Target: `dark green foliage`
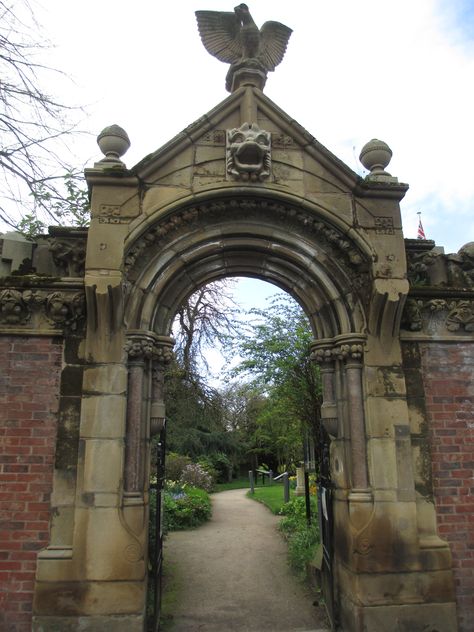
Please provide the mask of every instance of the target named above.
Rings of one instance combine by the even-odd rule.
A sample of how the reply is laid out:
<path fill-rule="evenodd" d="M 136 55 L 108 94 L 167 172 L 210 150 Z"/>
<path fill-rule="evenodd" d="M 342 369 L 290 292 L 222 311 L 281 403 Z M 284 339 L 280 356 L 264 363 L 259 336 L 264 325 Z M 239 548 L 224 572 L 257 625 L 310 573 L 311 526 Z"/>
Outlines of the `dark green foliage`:
<path fill-rule="evenodd" d="M 228 455 L 223 452 L 215 452 L 208 455 L 199 457 L 198 462 L 201 465 L 210 473 L 216 483 L 223 483 L 232 481 L 233 464 Z"/>
<path fill-rule="evenodd" d="M 195 461 L 204 455 L 208 456 L 214 453 L 232 454 L 237 448 L 233 437 L 225 428 L 222 411 L 222 401 L 218 391 L 207 386 L 203 379 L 195 377 L 188 378 L 176 362 L 169 370 L 166 377 L 166 405 L 168 422 L 167 429 L 167 446 L 169 450 L 187 455 Z"/>
<path fill-rule="evenodd" d="M 307 565 L 314 557 L 317 546 L 320 542 L 319 531 L 317 520 L 317 509 L 316 498 L 311 496 L 311 508 L 312 520 L 311 525 L 307 525 L 305 501 L 304 497 L 298 497 L 285 504 L 280 511 L 280 514 L 284 516 L 279 524 L 279 528 L 286 537 L 288 544 L 288 552 L 290 563 L 296 572 L 302 579 L 306 577 L 307 569 Z"/>
<path fill-rule="evenodd" d="M 189 486 L 184 486 L 181 491 L 173 490 L 174 491 L 166 490 L 164 493 L 164 522 L 165 532 L 185 529 L 197 527 L 205 522 L 211 517 L 212 511 L 210 499 L 208 493 L 201 489 Z"/>

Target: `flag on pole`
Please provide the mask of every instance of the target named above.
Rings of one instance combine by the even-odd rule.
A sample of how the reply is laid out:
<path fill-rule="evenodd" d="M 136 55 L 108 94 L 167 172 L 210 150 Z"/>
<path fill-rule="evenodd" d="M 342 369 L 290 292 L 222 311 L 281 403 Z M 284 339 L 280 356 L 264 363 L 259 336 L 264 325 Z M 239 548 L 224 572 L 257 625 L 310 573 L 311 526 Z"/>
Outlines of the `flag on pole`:
<path fill-rule="evenodd" d="M 426 240 L 425 232 L 424 231 L 421 220 L 421 212 L 418 212 L 419 217 L 419 221 L 417 235 L 417 239 L 424 240 Z"/>

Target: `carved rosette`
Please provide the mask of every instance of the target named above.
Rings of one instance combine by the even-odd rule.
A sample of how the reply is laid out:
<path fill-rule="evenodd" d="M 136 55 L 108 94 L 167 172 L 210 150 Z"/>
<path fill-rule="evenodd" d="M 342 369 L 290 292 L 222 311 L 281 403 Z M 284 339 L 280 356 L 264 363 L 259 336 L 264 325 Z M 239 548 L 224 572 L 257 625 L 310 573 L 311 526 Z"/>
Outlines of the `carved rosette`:
<path fill-rule="evenodd" d="M 271 168 L 271 134 L 262 129 L 255 123 L 244 123 L 241 127 L 227 130 L 226 163 L 227 174 L 235 180 L 250 181 L 261 181 L 269 177 Z"/>
<path fill-rule="evenodd" d="M 26 290 L 22 291 L 8 288 L 0 291 L 0 324 L 6 327 L 25 327 L 39 329 L 45 326 L 74 331 L 81 325 L 85 317 L 85 300 L 83 292 L 74 292 L 63 290 Z"/>
<path fill-rule="evenodd" d="M 474 331 L 474 299 L 466 300 L 462 299 L 452 300 L 441 298 L 410 298 L 407 302 L 403 314 L 401 326 L 405 331 L 419 332 L 425 335 L 456 334 L 466 334 Z"/>

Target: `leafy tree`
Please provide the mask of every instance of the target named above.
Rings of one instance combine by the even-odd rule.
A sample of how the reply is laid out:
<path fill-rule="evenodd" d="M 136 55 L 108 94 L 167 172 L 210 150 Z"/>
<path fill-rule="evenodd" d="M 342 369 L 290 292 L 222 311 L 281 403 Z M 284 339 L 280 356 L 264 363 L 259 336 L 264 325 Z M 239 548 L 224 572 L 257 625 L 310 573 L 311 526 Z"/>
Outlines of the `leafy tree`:
<path fill-rule="evenodd" d="M 66 120 L 72 109 L 56 100 L 42 86 L 52 74 L 63 76 L 60 72 L 42 65 L 37 59 L 45 45 L 39 35 L 40 29 L 28 0 L 21 0 L 16 3 L 0 0 L 0 169 L 3 173 L 0 188 L 0 219 L 15 229 L 22 228 L 25 233 L 41 232 L 46 222 L 57 224 L 70 219 L 69 212 L 58 218 L 58 205 L 67 201 L 75 174 L 71 168 L 59 155 L 59 149 L 66 149 L 57 142 L 71 133 L 73 128 Z M 64 174 L 68 174 L 66 181 L 66 191 L 63 187 Z M 18 216 L 23 216 L 23 223 L 19 226 Z"/>
<path fill-rule="evenodd" d="M 278 297 L 266 310 L 254 309 L 249 313 L 255 317 L 246 335 L 234 340 L 233 352 L 243 358 L 237 367 L 232 370 L 232 375 L 249 377 L 254 388 L 258 388 L 267 398 L 258 416 L 254 439 L 257 446 L 265 446 L 272 451 L 279 464 L 286 465 L 301 458 L 304 433 L 309 432 L 316 437 L 319 427 L 319 415 L 321 400 L 321 392 L 318 368 L 309 360 L 312 335 L 308 320 L 298 304 L 288 297 Z"/>
<path fill-rule="evenodd" d="M 234 467 L 245 465 L 255 470 L 259 465 L 259 460 L 268 460 L 268 452 L 267 445 L 257 441 L 258 419 L 266 405 L 267 400 L 260 388 L 245 382 L 233 382 L 221 388 L 221 394 L 225 428 L 233 435 L 239 451 L 233 456 L 236 461 Z"/>

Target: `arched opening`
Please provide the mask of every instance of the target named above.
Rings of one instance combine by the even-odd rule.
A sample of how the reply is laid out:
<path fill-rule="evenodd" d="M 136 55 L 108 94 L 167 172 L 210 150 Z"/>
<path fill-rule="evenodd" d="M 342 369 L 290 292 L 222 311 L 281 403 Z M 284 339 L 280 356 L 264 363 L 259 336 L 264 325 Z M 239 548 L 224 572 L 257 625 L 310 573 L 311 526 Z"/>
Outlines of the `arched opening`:
<path fill-rule="evenodd" d="M 136 229 L 129 242 L 125 262 L 129 290 L 125 303 L 125 317 L 130 341 L 144 339 L 161 350 L 144 361 L 140 358 L 140 368 L 132 357 L 129 369 L 129 393 L 126 443 L 129 455 L 125 465 L 125 481 L 137 481 L 131 492 L 137 491 L 144 482 L 139 463 L 143 463 L 143 438 L 136 435 L 137 402 L 134 393 L 142 392 L 150 402 L 152 428 L 159 429 L 164 424 L 163 363 L 173 344 L 170 336 L 173 319 L 181 303 L 202 286 L 219 279 L 244 276 L 269 282 L 285 291 L 299 303 L 309 319 L 314 339 L 313 359 L 325 363 L 323 382 L 323 413 L 328 441 L 325 454 L 329 455 L 329 435 L 333 437 L 338 468 L 334 483 L 335 487 L 367 495 L 368 480 L 362 387 L 361 344 L 365 337 L 370 271 L 370 253 L 366 244 L 327 220 L 314 208 L 304 208 L 273 199 L 234 197 L 214 199 L 176 209 Z M 327 599 L 333 592 L 332 560 L 326 559 Z M 332 539 L 332 523 L 326 530 L 327 538 Z M 329 465 L 325 475 L 330 478 Z"/>

